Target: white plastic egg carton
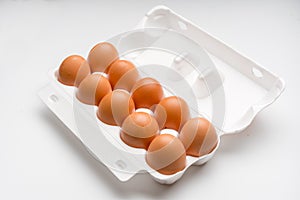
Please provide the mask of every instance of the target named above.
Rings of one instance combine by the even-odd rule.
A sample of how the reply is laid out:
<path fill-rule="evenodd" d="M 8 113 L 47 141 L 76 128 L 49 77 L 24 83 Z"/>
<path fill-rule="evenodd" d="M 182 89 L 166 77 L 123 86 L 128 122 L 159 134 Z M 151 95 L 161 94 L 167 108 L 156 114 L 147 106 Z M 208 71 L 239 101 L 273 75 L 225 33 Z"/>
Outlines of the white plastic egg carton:
<path fill-rule="evenodd" d="M 41 90 L 39 94 L 42 100 L 49 108 L 74 134 L 86 147 L 92 155 L 101 162 L 121 181 L 126 181 L 138 173 L 148 172 L 156 181 L 166 184 L 171 184 L 178 180 L 191 165 L 201 165 L 211 159 L 218 148 L 221 136 L 226 134 L 239 133 L 250 125 L 256 115 L 263 109 L 269 105 L 278 98 L 284 89 L 284 81 L 280 78 L 245 56 L 238 52 L 192 23 L 164 6 L 157 6 L 148 12 L 140 22 L 136 29 L 159 28 L 173 30 L 191 39 L 205 50 L 210 59 L 214 64 L 220 77 L 220 81 L 214 81 L 217 83 L 211 87 L 209 92 L 202 89 L 204 84 L 203 80 L 207 80 L 213 83 L 216 76 L 214 71 L 204 71 L 196 73 L 189 69 L 187 65 L 175 65 L 175 69 L 179 73 L 183 75 L 196 93 L 195 99 L 200 109 L 195 111 L 196 114 L 200 114 L 210 119 L 215 126 L 219 136 L 219 141 L 217 147 L 209 154 L 199 158 L 187 156 L 187 164 L 185 169 L 173 175 L 164 175 L 157 172 L 150 168 L 145 161 L 145 150 L 141 149 L 132 148 L 123 143 L 119 136 L 119 128 L 106 125 L 99 121 L 96 117 L 96 106 L 83 105 L 74 97 L 75 87 L 65 86 L 58 82 L 55 73 L 57 69 L 53 69 L 49 74 L 51 82 Z M 163 55 L 161 52 L 156 57 L 160 58 L 156 64 L 171 65 L 177 63 L 183 62 L 181 57 L 189 57 L 188 53 L 182 52 L 181 56 L 175 56 L 167 53 Z M 135 63 L 143 62 L 143 65 L 152 64 L 153 52 L 150 50 L 131 58 L 129 53 L 123 57 L 129 59 Z M 211 95 L 221 93 L 221 106 L 217 105 L 212 109 L 212 105 Z M 224 115 L 221 121 L 213 116 L 214 112 L 214 108 L 216 113 L 218 110 L 222 110 Z M 136 40 L 130 40 L 131 43 Z M 164 93 L 168 93 L 167 89 Z"/>

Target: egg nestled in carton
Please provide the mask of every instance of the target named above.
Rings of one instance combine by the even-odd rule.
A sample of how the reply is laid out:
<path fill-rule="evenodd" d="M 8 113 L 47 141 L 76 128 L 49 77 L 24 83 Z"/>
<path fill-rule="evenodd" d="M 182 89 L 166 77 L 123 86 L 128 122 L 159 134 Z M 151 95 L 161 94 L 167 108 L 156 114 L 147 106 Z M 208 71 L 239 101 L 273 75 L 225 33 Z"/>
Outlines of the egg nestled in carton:
<path fill-rule="evenodd" d="M 78 55 L 71 55 L 64 59 L 59 68 L 57 75 L 58 77 L 58 81 L 65 85 L 78 87 L 82 80 L 91 73 L 89 64 L 88 63 L 84 58 Z"/>
<path fill-rule="evenodd" d="M 97 113 L 97 117 L 104 123 L 115 126 L 116 125 L 121 126 L 123 122 L 126 118 L 128 116 L 133 112 L 135 111 L 135 107 L 134 102 L 131 97 L 129 93 L 125 90 L 117 89 L 118 90 L 114 90 L 103 97 L 99 104 Z"/>
<path fill-rule="evenodd" d="M 89 53 L 87 60 L 80 56 L 74 55 L 67 57 L 60 66 L 58 72 L 58 81 L 65 85 L 78 87 L 76 91 L 76 98 L 85 105 L 97 106 L 96 116 L 101 122 L 111 126 L 120 126 L 120 131 L 119 136 L 124 143 L 133 148 L 138 148 L 145 149 L 145 162 L 154 170 L 164 175 L 170 175 L 175 174 L 185 169 L 187 160 L 186 156 L 200 157 L 210 153 L 216 146 L 218 141 L 218 137 L 212 124 L 207 120 L 203 118 L 196 118 L 190 119 L 190 113 L 188 105 L 182 97 L 174 96 L 166 96 L 165 98 L 163 87 L 154 77 L 147 77 L 141 78 L 137 69 L 132 62 L 125 60 L 120 60 L 116 48 L 111 44 L 107 42 L 103 42 L 94 46 Z M 161 134 L 162 130 L 168 133 L 167 129 L 179 132 L 179 137 L 167 133 Z M 144 112 L 136 109 L 144 109 L 150 112 Z"/>

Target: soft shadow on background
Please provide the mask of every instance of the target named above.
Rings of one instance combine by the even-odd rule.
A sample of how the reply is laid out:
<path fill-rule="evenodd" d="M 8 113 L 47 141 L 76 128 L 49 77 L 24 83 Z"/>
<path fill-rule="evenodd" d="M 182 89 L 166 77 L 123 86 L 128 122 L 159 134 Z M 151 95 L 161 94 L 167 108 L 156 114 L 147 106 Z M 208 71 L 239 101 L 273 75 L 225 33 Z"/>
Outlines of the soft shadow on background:
<path fill-rule="evenodd" d="M 73 153 L 77 155 L 87 167 L 102 183 L 103 179 L 112 192 L 123 198 L 132 196 L 135 193 L 140 193 L 152 198 L 162 198 L 168 196 L 168 193 L 174 192 L 183 186 L 184 182 L 188 180 L 191 181 L 194 179 L 202 181 L 201 177 L 204 172 L 203 170 L 210 164 L 205 164 L 201 166 L 191 166 L 186 172 L 181 179 L 179 179 L 174 185 L 166 185 L 160 184 L 153 180 L 149 174 L 145 173 L 137 174 L 127 182 L 120 182 L 102 163 L 98 161 L 86 150 L 84 146 L 73 134 L 51 111 L 45 107 L 40 109 L 39 113 L 41 117 L 45 122 L 50 124 L 54 129 L 53 133 L 67 145 Z M 251 143 L 257 139 L 255 137 L 260 137 L 259 132 L 262 128 L 263 123 L 259 120 L 255 120 L 251 126 L 242 133 L 223 137 L 221 143 L 220 147 L 216 154 L 231 154 L 240 149 L 252 144 Z M 253 137 L 247 137 L 251 134 Z"/>

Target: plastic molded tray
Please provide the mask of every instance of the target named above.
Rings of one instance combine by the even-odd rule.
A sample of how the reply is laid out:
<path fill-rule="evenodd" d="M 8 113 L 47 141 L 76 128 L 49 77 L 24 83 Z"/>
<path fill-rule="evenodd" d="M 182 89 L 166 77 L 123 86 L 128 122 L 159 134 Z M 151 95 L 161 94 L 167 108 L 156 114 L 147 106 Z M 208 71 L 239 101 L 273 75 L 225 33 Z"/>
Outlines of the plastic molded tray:
<path fill-rule="evenodd" d="M 278 98 L 284 89 L 284 81 L 277 76 L 209 34 L 200 28 L 164 6 L 157 6 L 147 13 L 135 29 L 109 40 L 123 53 L 122 57 L 131 60 L 140 67 L 140 72 L 163 81 L 165 77 L 159 75 L 167 73 L 158 73 L 145 65 L 161 65 L 170 67 L 177 72 L 180 76 L 170 74 L 168 79 L 176 82 L 179 93 L 185 91 L 185 87 L 179 88 L 184 84 L 176 78 L 183 77 L 192 89 L 193 98 L 187 100 L 195 103 L 198 108 L 194 108 L 195 114 L 200 114 L 211 120 L 217 130 L 219 137 L 226 134 L 238 133 L 248 127 L 258 113 Z M 157 181 L 161 183 L 170 184 L 178 180 L 191 165 L 200 165 L 212 158 L 218 147 L 209 154 L 198 158 L 187 156 L 187 165 L 184 170 L 172 175 L 163 175 L 151 169 L 145 162 L 145 150 L 131 148 L 124 144 L 117 135 L 111 132 L 118 132 L 118 128 L 104 125 L 95 118 L 95 107 L 82 104 L 74 97 L 75 88 L 60 84 L 55 77 L 55 69 L 49 72 L 51 82 L 40 91 L 39 95 L 44 102 L 87 148 L 95 158 L 104 164 L 120 181 L 127 181 L 137 173 L 148 172 Z M 145 39 L 150 47 L 162 45 L 166 48 L 175 49 L 177 54 L 150 48 L 128 53 L 127 49 L 137 49 L 145 44 Z M 203 66 L 195 72 L 191 65 Z M 173 81 L 165 84 L 172 85 Z M 169 40 L 178 42 L 164 42 Z"/>

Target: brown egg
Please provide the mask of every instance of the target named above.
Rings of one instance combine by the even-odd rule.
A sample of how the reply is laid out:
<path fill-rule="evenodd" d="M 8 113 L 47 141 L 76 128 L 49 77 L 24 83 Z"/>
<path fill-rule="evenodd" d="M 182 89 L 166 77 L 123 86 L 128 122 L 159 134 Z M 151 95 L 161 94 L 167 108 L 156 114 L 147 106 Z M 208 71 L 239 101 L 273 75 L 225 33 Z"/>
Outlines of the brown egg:
<path fill-rule="evenodd" d="M 58 81 L 65 85 L 78 87 L 80 83 L 86 76 L 90 74 L 90 68 L 86 60 L 82 57 L 78 55 L 71 55 L 64 59 L 59 68 L 58 73 Z"/>
<path fill-rule="evenodd" d="M 181 141 L 177 138 L 170 134 L 162 134 L 158 136 L 154 138 L 154 139 L 149 146 L 146 156 L 146 161 L 150 167 L 159 172 L 166 175 L 170 175 L 178 172 L 184 169 L 186 165 L 186 156 L 185 149 Z"/>
<path fill-rule="evenodd" d="M 150 114 L 142 112 L 134 112 L 125 119 L 123 123 L 121 128 L 121 132 L 120 136 L 123 141 L 123 142 L 132 147 L 138 148 L 142 148 L 147 149 L 150 143 L 159 132 L 159 128 L 157 123 L 156 121 Z"/>
<path fill-rule="evenodd" d="M 186 121 L 190 118 L 190 114 L 188 105 L 187 104 L 182 98 L 175 96 L 171 96 L 169 97 L 163 98 L 156 107 L 154 113 L 155 118 L 158 122 L 160 129 L 169 128 L 169 129 L 173 129 L 179 131 Z"/>
<path fill-rule="evenodd" d="M 109 67 L 112 62 L 118 59 L 118 53 L 115 47 L 111 44 L 107 42 L 101 42 L 103 43 L 99 43 L 93 47 L 89 53 L 88 58 L 88 62 L 91 68 L 91 71 L 94 72 L 103 72 L 107 71 Z"/>
<path fill-rule="evenodd" d="M 147 77 L 139 80 L 135 83 L 132 89 L 132 97 L 135 103 L 136 108 L 148 108 L 150 109 L 153 105 L 158 104 L 163 97 L 163 91 L 162 87 L 158 81 L 152 78 Z"/>
<path fill-rule="evenodd" d="M 131 89 L 137 80 L 138 80 L 139 76 L 138 72 L 135 66 L 130 61 L 124 60 L 116 60 L 116 61 L 112 63 L 108 72 L 108 77 L 113 89 L 124 89 L 128 91 L 131 91 Z"/>
<path fill-rule="evenodd" d="M 192 156 L 199 157 L 207 154 L 211 152 L 216 146 L 218 142 L 218 137 L 216 133 L 215 129 L 213 126 L 207 119 L 203 118 L 194 118 L 189 120 L 188 120 L 182 128 L 182 129 L 179 135 L 179 138 L 182 142 L 185 147 L 187 154 Z"/>
<path fill-rule="evenodd" d="M 97 113 L 98 118 L 103 122 L 110 125 L 117 125 L 121 126 L 122 123 L 128 115 L 129 116 L 135 109 L 134 102 L 127 91 L 118 89 L 111 92 L 105 96 L 104 96 L 99 105 Z"/>
<path fill-rule="evenodd" d="M 76 97 L 83 103 L 91 105 L 95 105 L 98 106 L 102 98 L 107 94 L 112 91 L 111 86 L 107 78 L 99 74 L 91 74 L 84 78 L 80 84 L 76 93 Z"/>

